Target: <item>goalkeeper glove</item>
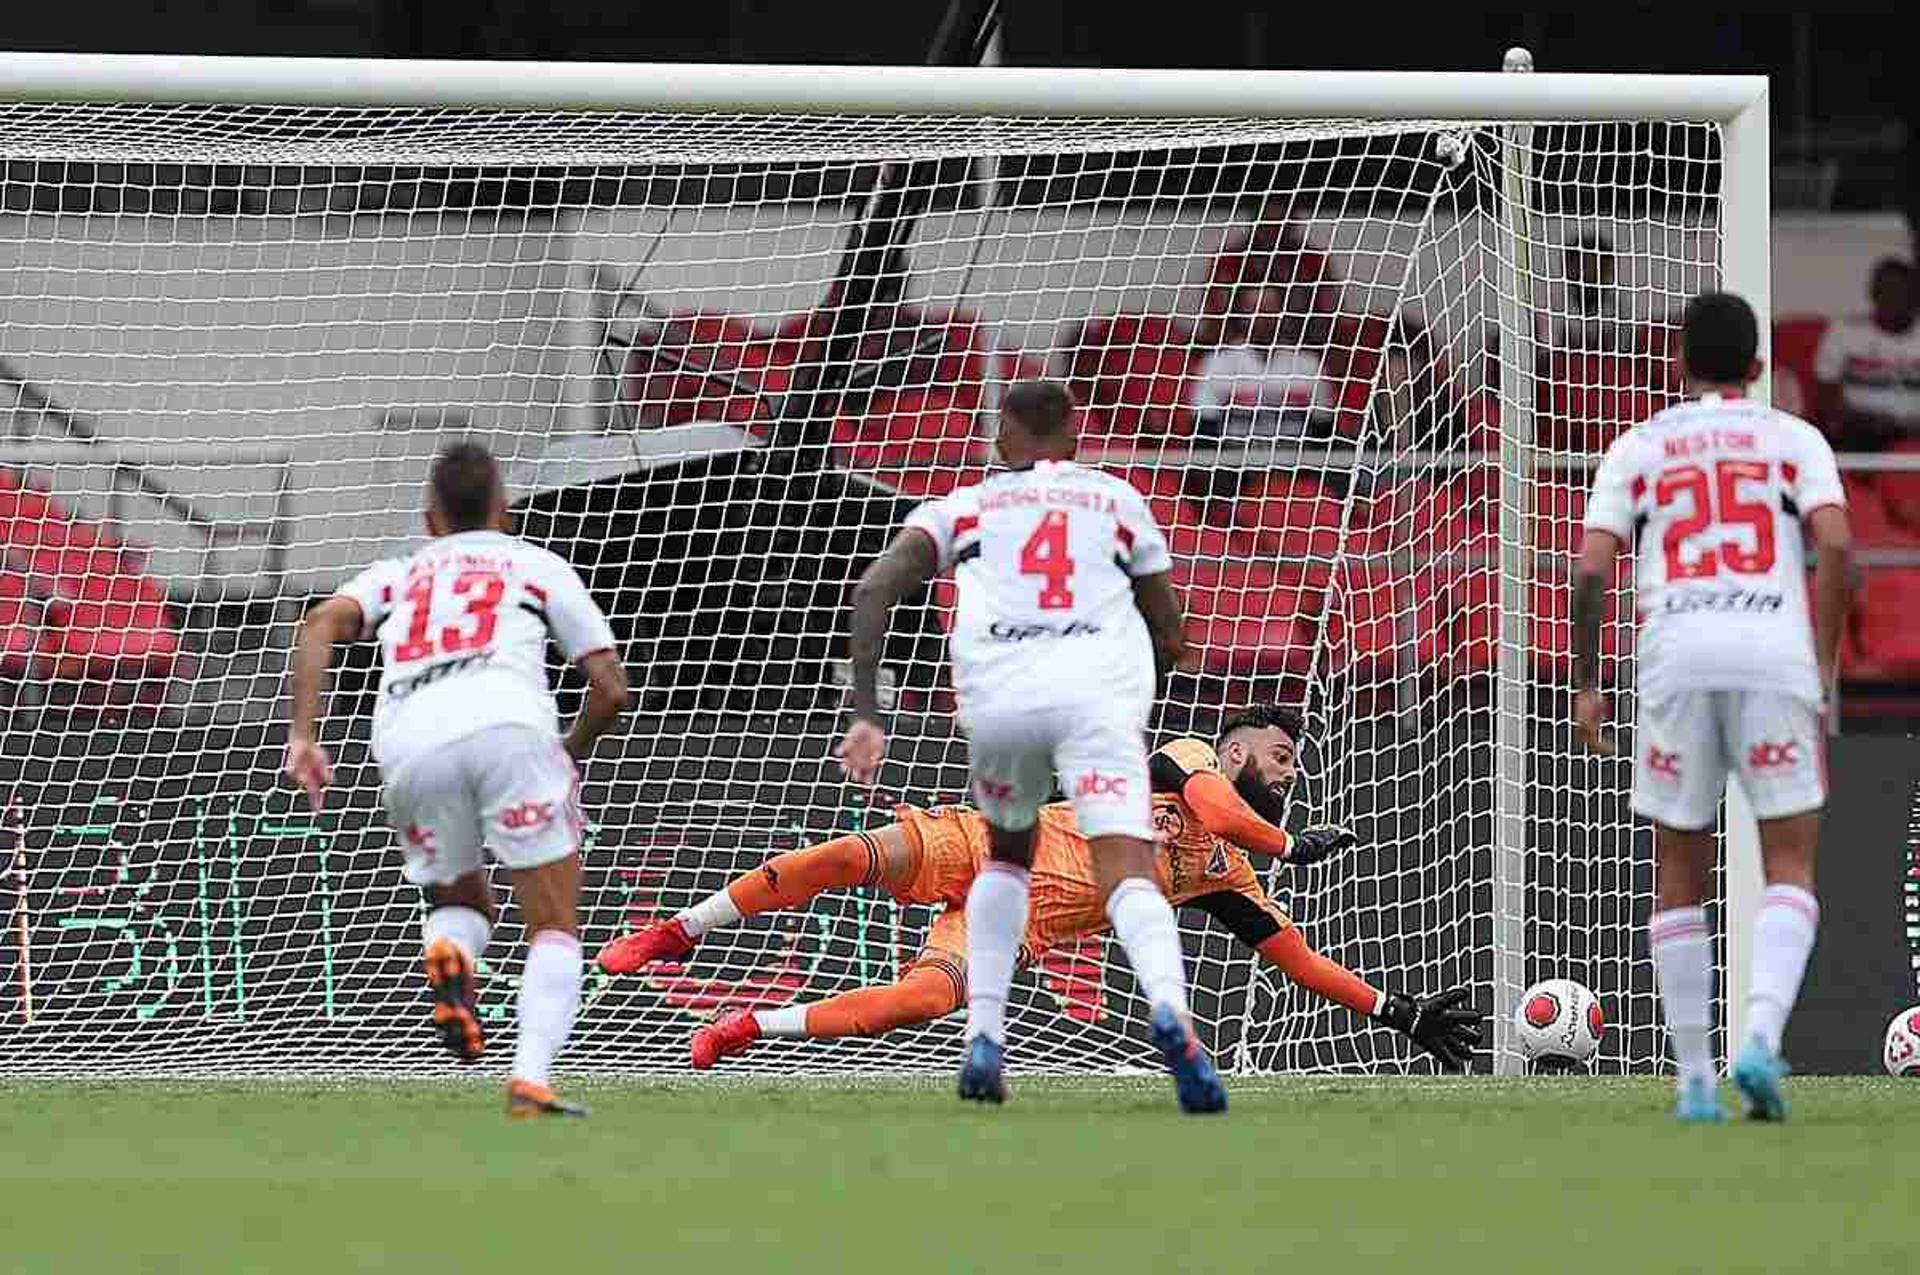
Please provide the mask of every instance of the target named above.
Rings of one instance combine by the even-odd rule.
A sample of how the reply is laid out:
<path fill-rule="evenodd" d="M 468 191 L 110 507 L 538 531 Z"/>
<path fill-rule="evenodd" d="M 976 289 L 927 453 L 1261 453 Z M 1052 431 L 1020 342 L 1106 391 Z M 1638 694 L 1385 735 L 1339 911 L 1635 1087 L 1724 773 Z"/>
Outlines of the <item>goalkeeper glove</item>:
<path fill-rule="evenodd" d="M 1457 1072 L 1465 1070 L 1473 1050 L 1480 1042 L 1482 1013 L 1467 1003 L 1467 989 L 1457 988 L 1438 995 L 1417 1000 L 1402 993 L 1387 993 L 1384 1006 L 1375 1017 L 1375 1021 L 1405 1034 L 1437 1059 L 1445 1070 Z"/>
<path fill-rule="evenodd" d="M 1286 859 L 1286 863 L 1299 866 L 1310 865 L 1351 848 L 1357 843 L 1357 837 L 1347 828 L 1336 826 L 1317 826 L 1305 829 L 1291 838 Z"/>

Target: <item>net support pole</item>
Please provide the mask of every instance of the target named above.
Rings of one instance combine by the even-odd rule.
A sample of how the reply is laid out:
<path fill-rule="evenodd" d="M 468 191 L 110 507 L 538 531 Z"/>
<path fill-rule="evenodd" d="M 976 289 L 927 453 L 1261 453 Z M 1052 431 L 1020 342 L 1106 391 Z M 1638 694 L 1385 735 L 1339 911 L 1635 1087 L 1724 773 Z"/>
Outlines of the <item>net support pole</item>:
<path fill-rule="evenodd" d="M 1492 903 L 1494 1071 L 1499 1075 L 1519 1074 L 1524 1064 L 1513 1039 L 1514 1010 L 1526 984 L 1528 716 L 1528 607 L 1530 600 L 1531 553 L 1527 512 L 1533 478 L 1533 325 L 1530 205 L 1532 126 L 1520 123 L 1502 130 L 1500 147 L 1504 185 L 1500 217 L 1499 314 L 1501 379 L 1500 471 L 1498 489 L 1500 568 L 1493 772 L 1493 882 Z M 1506 54 L 1504 71 L 1531 74 L 1532 57 L 1517 47 Z"/>
<path fill-rule="evenodd" d="M 1764 90 L 1727 123 L 1723 129 L 1721 286 L 1747 299 L 1759 319 L 1759 357 L 1764 371 L 1750 392 L 1763 402 L 1770 401 L 1770 129 L 1768 96 Z M 1723 947 L 1726 972 L 1722 987 L 1726 1053 L 1731 1058 L 1744 1036 L 1752 933 L 1764 890 L 1757 821 L 1738 781 L 1729 784 L 1723 815 L 1724 857 Z"/>

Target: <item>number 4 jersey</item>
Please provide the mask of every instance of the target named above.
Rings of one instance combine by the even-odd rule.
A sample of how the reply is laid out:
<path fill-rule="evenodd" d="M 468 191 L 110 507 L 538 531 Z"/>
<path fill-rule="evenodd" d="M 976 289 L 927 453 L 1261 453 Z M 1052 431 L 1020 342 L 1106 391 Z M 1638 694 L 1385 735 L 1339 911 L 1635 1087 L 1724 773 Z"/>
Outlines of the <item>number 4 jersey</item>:
<path fill-rule="evenodd" d="M 1598 469 L 1584 523 L 1635 546 L 1637 606 L 1640 614 L 1639 687 L 1650 702 L 1683 692 L 1770 689 L 1818 702 L 1822 694 L 1808 610 L 1803 520 L 1820 506 L 1844 506 L 1844 494 L 1831 448 L 1812 425 L 1759 403 L 1710 395 L 1661 412 L 1615 441 Z"/>
<path fill-rule="evenodd" d="M 941 569 L 954 568 L 958 598 L 951 643 L 956 689 L 963 700 L 982 700 L 1004 691 L 1059 703 L 1095 695 L 1152 695 L 1153 659 L 1150 637 L 1133 601 L 1132 581 L 1171 569 L 1165 541 L 1138 491 L 1116 476 L 1068 462 L 1043 461 L 1026 470 L 1003 472 L 920 506 L 905 523 L 933 539 Z"/>
<path fill-rule="evenodd" d="M 378 637 L 383 652 L 383 672 L 373 734 L 374 757 L 390 772 L 425 751 L 492 727 L 518 724 L 557 734 L 557 712 L 546 672 L 545 651 L 549 634 L 567 661 L 575 662 L 616 645 L 610 626 L 573 569 L 556 555 L 498 531 L 472 531 L 438 538 L 408 558 L 378 562 L 340 588 L 338 594 L 356 602 L 362 614 L 361 637 Z"/>

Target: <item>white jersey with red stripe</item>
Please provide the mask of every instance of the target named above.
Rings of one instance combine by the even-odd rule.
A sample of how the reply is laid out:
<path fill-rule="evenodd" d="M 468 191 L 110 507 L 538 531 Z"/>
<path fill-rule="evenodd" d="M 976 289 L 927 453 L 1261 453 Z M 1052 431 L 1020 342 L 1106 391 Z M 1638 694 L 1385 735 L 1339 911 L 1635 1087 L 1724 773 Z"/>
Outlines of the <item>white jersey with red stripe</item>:
<path fill-rule="evenodd" d="M 1635 583 L 1640 616 L 1639 689 L 1648 700 L 1693 691 L 1775 690 L 1818 703 L 1822 693 L 1808 608 L 1803 520 L 1819 507 L 1846 503 L 1832 449 L 1814 426 L 1759 402 L 1711 395 L 1664 410 L 1615 441 L 1595 475 L 1584 524 L 1635 546 Z"/>
<path fill-rule="evenodd" d="M 1078 702 L 1091 695 L 1152 694 L 1153 656 L 1150 636 L 1133 600 L 1133 580 L 1171 569 L 1166 542 L 1140 494 L 1121 478 L 1070 462 L 1041 461 L 1028 469 L 1000 473 L 922 505 L 906 521 L 934 541 L 941 569 L 954 568 L 958 600 L 950 647 L 957 691 L 963 702 L 1009 692 L 1056 704 Z"/>
<path fill-rule="evenodd" d="M 368 568 L 337 591 L 359 605 L 362 637 L 379 639 L 384 663 L 372 742 L 375 758 L 390 772 L 421 753 L 496 726 L 523 725 L 557 736 L 557 712 L 544 660 L 549 634 L 568 662 L 616 647 L 608 621 L 572 568 L 555 554 L 503 533 L 483 529 L 438 538 L 408 558 L 384 560 Z"/>

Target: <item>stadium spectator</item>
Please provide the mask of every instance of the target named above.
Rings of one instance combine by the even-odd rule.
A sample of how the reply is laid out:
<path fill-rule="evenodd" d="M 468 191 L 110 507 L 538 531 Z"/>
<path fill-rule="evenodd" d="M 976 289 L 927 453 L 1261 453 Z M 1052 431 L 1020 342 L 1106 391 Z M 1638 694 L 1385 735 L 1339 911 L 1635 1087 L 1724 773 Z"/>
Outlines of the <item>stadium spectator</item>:
<path fill-rule="evenodd" d="M 1564 289 L 1560 304 L 1551 307 L 1542 337 L 1548 353 L 1627 353 L 1639 345 L 1638 325 L 1621 316 L 1621 292 L 1617 282 L 1617 252 L 1610 238 L 1600 231 L 1582 231 L 1563 248 Z"/>
<path fill-rule="evenodd" d="M 1203 311 L 1208 318 L 1201 331 L 1204 341 L 1217 341 L 1220 327 L 1230 313 L 1236 293 L 1245 285 L 1264 283 L 1296 285 L 1307 290 L 1313 311 L 1330 314 L 1339 308 L 1340 284 L 1325 255 L 1312 247 L 1303 233 L 1289 221 L 1283 205 L 1269 203 L 1255 222 L 1230 236 L 1211 265 Z"/>
<path fill-rule="evenodd" d="M 1217 344 L 1198 360 L 1189 396 L 1201 434 L 1224 439 L 1239 439 L 1325 436 L 1332 431 L 1335 397 L 1322 369 L 1322 352 L 1326 345 L 1325 322 L 1313 314 L 1311 285 L 1260 283 L 1236 288 Z"/>
<path fill-rule="evenodd" d="M 1819 422 L 1839 450 L 1876 450 L 1892 442 L 1920 440 L 1920 325 L 1916 325 L 1915 268 L 1907 262 L 1887 257 L 1876 264 L 1870 277 L 1869 294 L 1872 308 L 1869 316 L 1834 323 L 1821 341 L 1815 361 Z"/>

